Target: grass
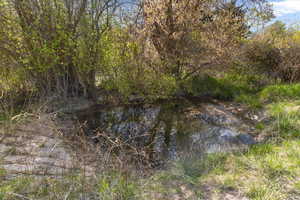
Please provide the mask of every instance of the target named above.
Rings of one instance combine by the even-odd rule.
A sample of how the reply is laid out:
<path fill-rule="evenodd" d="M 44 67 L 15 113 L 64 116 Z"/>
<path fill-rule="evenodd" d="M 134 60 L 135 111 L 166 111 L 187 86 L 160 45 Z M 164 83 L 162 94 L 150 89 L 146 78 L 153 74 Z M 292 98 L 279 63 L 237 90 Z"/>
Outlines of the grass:
<path fill-rule="evenodd" d="M 299 182 L 300 180 L 300 121 L 300 101 L 295 100 L 285 101 L 279 101 L 279 98 L 272 103 L 265 106 L 267 110 L 268 115 L 274 119 L 272 125 L 260 124 L 256 125 L 262 130 L 266 129 L 272 135 L 272 139 L 268 143 L 253 146 L 248 152 L 244 153 L 228 155 L 223 167 L 224 171 L 217 173 L 213 170 L 208 173 L 205 179 L 199 182 L 206 183 L 213 182 L 224 186 L 223 188 L 229 187 L 242 193 L 250 199 L 259 200 L 280 200 L 300 198 Z M 267 90 L 261 92 L 265 95 Z M 292 84 L 290 87 L 295 88 Z"/>
<path fill-rule="evenodd" d="M 236 88 L 231 86 L 227 87 L 236 92 L 231 92 L 231 99 L 237 102 L 242 103 L 249 106 L 249 108 L 254 109 L 260 109 L 269 104 L 290 102 L 291 101 L 295 102 L 300 100 L 300 84 L 276 84 L 263 87 L 254 88 L 255 86 L 255 78 L 251 79 L 246 77 L 244 81 L 241 77 L 241 80 L 237 79 L 234 81 L 227 80 L 233 85 L 240 85 Z M 224 94 L 228 95 L 228 92 L 224 91 Z M 283 104 L 279 106 L 284 106 Z"/>
<path fill-rule="evenodd" d="M 125 176 L 119 173 L 114 172 L 109 174 L 105 173 L 96 178 L 90 177 L 86 177 L 79 175 L 66 175 L 63 177 L 58 178 L 42 177 L 44 178 L 22 177 L 14 178 L 10 180 L 0 180 L 0 200 L 30 199 L 47 199 L 51 200 L 58 199 L 56 200 L 65 199 L 71 200 L 84 199 L 118 200 L 116 199 L 125 200 L 132 200 L 136 199 L 136 182 L 132 179 L 130 183 Z M 2 170 L 1 172 L 3 176 L 6 173 Z"/>
<path fill-rule="evenodd" d="M 255 146 L 245 153 L 230 154 L 222 155 L 221 160 L 219 155 L 211 155 L 206 159 L 193 159 L 189 161 L 183 160 L 177 161 L 169 171 L 165 171 L 155 175 L 153 179 L 147 185 L 144 193 L 149 194 L 154 191 L 167 199 L 172 199 L 172 194 L 173 196 L 179 195 L 185 192 L 191 194 L 190 199 L 202 199 L 210 193 L 211 199 L 222 199 L 222 194 L 232 192 L 254 200 L 278 200 L 295 199 L 300 197 L 299 189 L 300 181 L 300 140 L 288 140 L 280 144 L 264 144 Z M 211 187 L 210 192 L 204 189 L 206 186 Z M 183 190 L 182 187 L 184 186 L 189 189 Z M 190 198 L 181 198 L 185 200 Z"/>
<path fill-rule="evenodd" d="M 297 84 L 282 84 L 272 85 L 265 88 L 261 91 L 260 96 L 260 100 L 264 102 L 275 102 L 284 101 L 289 100 L 287 101 L 294 100 L 300 100 L 300 85 L 299 83 Z"/>
<path fill-rule="evenodd" d="M 294 141 L 286 141 L 282 144 L 266 145 L 257 146 L 249 151 L 248 153 L 240 155 L 234 155 L 228 156 L 225 165 L 225 170 L 221 173 L 217 174 L 213 173 L 209 173 L 205 181 L 213 181 L 221 185 L 226 185 L 229 179 L 230 186 L 236 190 L 241 192 L 251 199 L 268 199 L 272 200 L 279 199 L 287 199 L 293 197 L 293 193 L 297 190 L 297 182 L 299 181 L 300 173 L 300 140 Z"/>
<path fill-rule="evenodd" d="M 284 102 L 280 102 L 271 104 L 267 106 L 270 117 L 271 116 L 276 119 L 274 125 L 273 124 L 274 133 L 277 133 L 277 135 L 283 138 L 299 138 L 300 134 L 300 101 L 288 101 Z"/>
<path fill-rule="evenodd" d="M 69 199 L 74 200 L 80 197 L 108 200 L 126 200 L 143 199 L 147 200 L 172 199 L 176 197 L 182 199 L 204 199 L 209 192 L 215 199 L 222 199 L 222 194 L 229 192 L 235 192 L 254 200 L 275 200 L 296 199 L 300 194 L 300 139 L 294 140 L 287 140 L 281 143 L 270 143 L 253 146 L 250 150 L 244 153 L 228 154 L 211 154 L 204 158 L 198 160 L 196 157 L 184 158 L 173 163 L 169 170 L 158 172 L 149 177 L 143 178 L 134 177 L 122 174 L 118 172 L 104 173 L 95 178 L 87 178 L 79 175 L 73 176 L 66 176 L 62 178 L 49 178 L 37 179 L 25 177 L 21 177 L 10 180 L 4 180 L 0 181 L 0 200 L 6 200 L 15 199 L 21 196 L 31 199 Z M 208 186 L 213 189 L 207 191 L 204 186 Z M 0 178 L 6 173 L 2 169 Z"/>

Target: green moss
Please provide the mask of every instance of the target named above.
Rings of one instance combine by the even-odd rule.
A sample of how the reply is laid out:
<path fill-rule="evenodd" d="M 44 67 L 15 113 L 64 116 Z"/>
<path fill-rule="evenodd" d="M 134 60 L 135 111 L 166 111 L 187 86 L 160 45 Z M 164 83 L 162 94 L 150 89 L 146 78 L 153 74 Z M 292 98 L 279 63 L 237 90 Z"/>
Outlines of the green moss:
<path fill-rule="evenodd" d="M 3 200 L 6 199 L 14 199 L 18 198 L 13 194 L 22 194 L 26 193 L 30 190 L 29 188 L 30 184 L 32 181 L 32 179 L 27 177 L 18 177 L 20 178 L 15 178 L 11 180 L 7 181 L 2 181 L 2 183 L 0 183 L 0 199 L 2 198 Z"/>
<path fill-rule="evenodd" d="M 6 174 L 6 173 L 5 169 L 0 168 L 0 181 L 1 179 L 1 178 L 5 176 Z M 1 160 L 0 162 L 1 164 Z"/>
<path fill-rule="evenodd" d="M 294 186 L 294 187 L 296 191 L 300 191 L 300 181 L 299 181 L 295 183 Z"/>

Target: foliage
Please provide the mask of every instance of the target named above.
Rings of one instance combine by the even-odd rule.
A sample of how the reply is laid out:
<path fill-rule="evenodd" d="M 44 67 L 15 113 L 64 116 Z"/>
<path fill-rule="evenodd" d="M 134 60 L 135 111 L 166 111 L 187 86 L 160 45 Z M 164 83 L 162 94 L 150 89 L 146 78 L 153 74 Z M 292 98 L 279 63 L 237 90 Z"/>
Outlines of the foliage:
<path fill-rule="evenodd" d="M 196 96 L 207 96 L 224 100 L 232 100 L 248 105 L 252 108 L 265 107 L 270 118 L 269 124 L 261 122 L 255 126 L 262 133 L 268 132 L 272 139 L 265 144 L 254 145 L 247 152 L 230 154 L 210 155 L 202 159 L 186 157 L 175 162 L 171 169 L 142 179 L 140 183 L 133 177 L 115 172 L 107 172 L 88 180 L 81 176 L 65 176 L 61 179 L 46 178 L 38 179 L 23 177 L 9 180 L 4 178 L 6 172 L 0 169 L 0 199 L 28 198 L 33 199 L 76 199 L 80 198 L 103 199 L 158 199 L 156 194 L 166 197 L 171 194 L 189 194 L 189 190 L 183 186 L 192 187 L 193 193 L 199 199 L 203 198 L 201 189 L 208 185 L 213 186 L 222 194 L 229 190 L 239 191 L 251 199 L 293 199 L 298 193 L 300 185 L 299 152 L 300 108 L 300 64 L 300 31 L 295 29 L 288 29 L 282 22 L 276 22 L 260 32 L 249 38 L 250 22 L 253 17 L 266 22 L 272 18 L 272 12 L 266 1 L 246 0 L 240 6 L 239 1 L 203 0 L 178 1 L 146 0 L 142 2 L 142 13 L 134 13 L 134 19 L 124 22 L 125 18 L 116 18 L 121 11 L 116 12 L 117 0 L 40 0 L 16 0 L 12 1 L 0 0 L 0 124 L 21 110 L 24 103 L 36 95 L 45 96 L 53 94 L 65 97 L 76 96 L 94 97 L 97 92 L 95 86 L 104 88 L 108 91 L 116 91 L 127 99 L 136 94 L 149 99 L 166 98 L 180 94 Z M 229 68 L 234 70 L 223 70 Z"/>
<path fill-rule="evenodd" d="M 193 75 L 198 73 L 204 68 L 218 65 L 225 66 L 230 62 L 230 58 L 234 57 L 235 53 L 241 42 L 247 35 L 249 31 L 246 15 L 250 9 L 251 1 L 244 2 L 243 6 L 237 5 L 237 1 L 216 1 L 212 0 L 208 1 L 195 0 L 189 1 L 167 1 L 157 0 L 155 1 L 145 1 L 143 7 L 145 18 L 145 29 L 146 35 L 150 40 L 154 48 L 154 52 L 158 54 L 158 56 L 162 63 L 160 70 L 173 76 L 178 81 L 183 80 Z M 254 0 L 252 3 L 256 4 Z"/>
<path fill-rule="evenodd" d="M 22 90 L 33 92 L 41 96 L 58 95 L 63 97 L 82 96 L 95 98 L 97 86 L 112 90 L 116 90 L 127 97 L 133 94 L 138 94 L 152 98 L 167 97 L 176 94 L 181 88 L 181 82 L 199 75 L 206 68 L 211 67 L 216 68 L 229 66 L 238 51 L 242 41 L 246 39 L 250 29 L 249 24 L 250 16 L 260 18 L 259 13 L 268 15 L 272 11 L 267 9 L 267 1 L 244 0 L 243 5 L 233 1 L 222 1 L 218 0 L 202 1 L 198 0 L 177 2 L 155 1 L 142 1 L 138 10 L 126 7 L 124 11 L 117 0 L 86 1 L 48 0 L 37 1 L 31 0 L 22 0 L 11 1 L 1 0 L 0 9 L 0 25 L 5 28 L 0 30 L 0 74 L 6 73 L 9 81 L 0 79 L 1 87 L 11 87 L 11 80 Z"/>
<path fill-rule="evenodd" d="M 234 100 L 248 104 L 253 104 L 253 108 L 257 106 L 258 102 L 251 102 L 252 98 L 256 98 L 255 95 L 262 89 L 265 84 L 264 81 L 267 79 L 263 76 L 259 75 L 247 74 L 243 74 L 236 71 L 231 71 L 233 72 L 228 72 L 219 77 L 217 77 L 206 75 L 199 76 L 191 78 L 184 82 L 183 87 L 185 91 L 193 96 L 208 96 L 219 99 L 224 100 Z"/>
<path fill-rule="evenodd" d="M 101 41 L 102 47 L 102 60 L 103 68 L 98 76 L 99 80 L 98 84 L 109 91 L 116 90 L 126 98 L 133 94 L 137 94 L 141 96 L 146 96 L 150 98 L 168 97 L 174 95 L 177 86 L 173 77 L 167 74 L 159 72 L 152 67 L 155 63 L 150 63 L 148 67 L 146 62 L 145 64 L 145 58 L 143 54 L 140 41 L 136 40 L 127 32 L 116 26 L 113 29 L 103 36 Z"/>
<path fill-rule="evenodd" d="M 216 98 L 227 100 L 233 99 L 234 94 L 232 88 L 228 87 L 228 85 L 224 85 L 221 80 L 219 80 L 210 76 L 206 75 L 207 76 L 202 76 L 194 77 L 186 81 L 186 82 L 183 87 L 184 87 L 188 94 L 190 94 L 193 96 L 210 96 Z"/>
<path fill-rule="evenodd" d="M 267 43 L 272 44 L 278 48 L 281 48 L 287 45 L 288 39 L 288 38 L 291 34 L 288 31 L 285 24 L 284 23 L 280 21 L 277 21 L 267 27 L 263 30 L 263 34 L 259 37 L 263 37 L 260 39 Z"/>
<path fill-rule="evenodd" d="M 102 24 L 104 19 L 109 22 L 111 11 L 115 5 L 112 1 L 71 1 L 58 0 L 56 1 L 45 0 L 37 2 L 30 0 L 23 1 L 17 0 L 15 1 L 2 1 L 6 4 L 1 4 L 0 10 L 4 11 L 0 18 L 1 27 L 3 27 L 0 33 L 0 47 L 1 53 L 12 67 L 21 69 L 32 84 L 40 93 L 47 94 L 54 92 L 64 97 L 73 96 L 88 96 L 93 94 L 95 68 L 99 65 L 100 55 L 100 48 L 99 41 L 103 32 L 108 29 L 108 26 Z M 106 10 L 106 15 L 102 12 Z"/>
<path fill-rule="evenodd" d="M 244 46 L 242 56 L 244 64 L 250 71 L 256 71 L 260 73 L 264 73 L 285 82 L 298 82 L 300 79 L 299 60 L 300 62 L 299 49 L 300 44 L 299 41 L 299 31 L 296 29 L 287 29 L 284 23 L 277 21 L 265 28 L 262 32 L 255 34 L 253 38 L 248 42 Z"/>
<path fill-rule="evenodd" d="M 279 66 L 277 73 L 277 76 L 281 78 L 283 81 L 293 83 L 300 81 L 300 44 L 299 44 L 293 43 L 295 44 L 291 44 L 288 48 L 285 48 L 281 50 L 282 54 L 282 61 Z"/>
<path fill-rule="evenodd" d="M 251 41 L 247 43 L 246 43 L 243 48 L 242 57 L 244 65 L 249 71 L 253 71 L 259 73 L 264 73 L 269 75 L 273 75 L 277 71 L 279 66 L 281 62 L 281 57 L 280 50 L 271 44 L 261 41 Z"/>

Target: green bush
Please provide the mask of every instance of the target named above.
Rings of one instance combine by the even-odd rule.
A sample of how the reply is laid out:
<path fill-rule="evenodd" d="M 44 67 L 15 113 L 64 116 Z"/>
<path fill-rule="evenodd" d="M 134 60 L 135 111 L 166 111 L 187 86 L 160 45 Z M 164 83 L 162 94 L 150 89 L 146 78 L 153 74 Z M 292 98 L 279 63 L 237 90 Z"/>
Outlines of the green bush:
<path fill-rule="evenodd" d="M 102 82 L 102 87 L 108 90 L 115 90 L 119 92 L 125 99 L 133 95 L 137 95 L 141 97 L 145 97 L 146 99 L 151 100 L 159 98 L 167 98 L 173 96 L 177 90 L 178 86 L 174 77 L 164 74 L 158 74 L 150 70 L 145 70 L 142 74 L 137 70 L 133 70 L 129 73 L 125 72 L 120 74 L 114 78 L 106 80 L 107 81 Z"/>
<path fill-rule="evenodd" d="M 232 89 L 229 85 L 225 85 L 221 83 L 223 82 L 213 77 L 206 75 L 203 76 L 197 76 L 193 77 L 185 82 L 183 85 L 184 90 L 189 94 L 193 96 L 207 96 L 221 99 L 228 100 L 232 99 L 234 95 Z"/>
<path fill-rule="evenodd" d="M 263 76 L 253 75 L 244 75 L 234 72 L 225 74 L 222 78 L 216 78 L 208 75 L 198 76 L 192 78 L 186 81 L 184 85 L 185 91 L 194 96 L 208 96 L 219 99 L 224 100 L 235 100 L 240 102 L 247 103 L 256 104 L 256 97 L 253 96 L 260 91 L 262 87 L 261 83 L 264 78 Z"/>

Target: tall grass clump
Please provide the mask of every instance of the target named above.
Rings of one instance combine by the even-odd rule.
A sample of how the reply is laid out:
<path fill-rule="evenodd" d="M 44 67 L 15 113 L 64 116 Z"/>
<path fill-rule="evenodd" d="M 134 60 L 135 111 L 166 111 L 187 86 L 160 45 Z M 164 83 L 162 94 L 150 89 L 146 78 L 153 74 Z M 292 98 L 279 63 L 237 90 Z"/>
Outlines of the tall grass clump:
<path fill-rule="evenodd" d="M 268 107 L 268 111 L 269 115 L 273 117 L 275 119 L 273 123 L 273 130 L 277 137 L 286 138 L 299 138 L 300 134 L 300 101 L 294 101 L 292 102 L 282 102 L 270 104 Z"/>
<path fill-rule="evenodd" d="M 268 86 L 261 91 L 260 94 L 260 100 L 264 102 L 275 102 L 287 100 L 296 100 L 300 99 L 300 84 L 298 83 L 294 84 L 282 84 L 272 85 Z"/>

